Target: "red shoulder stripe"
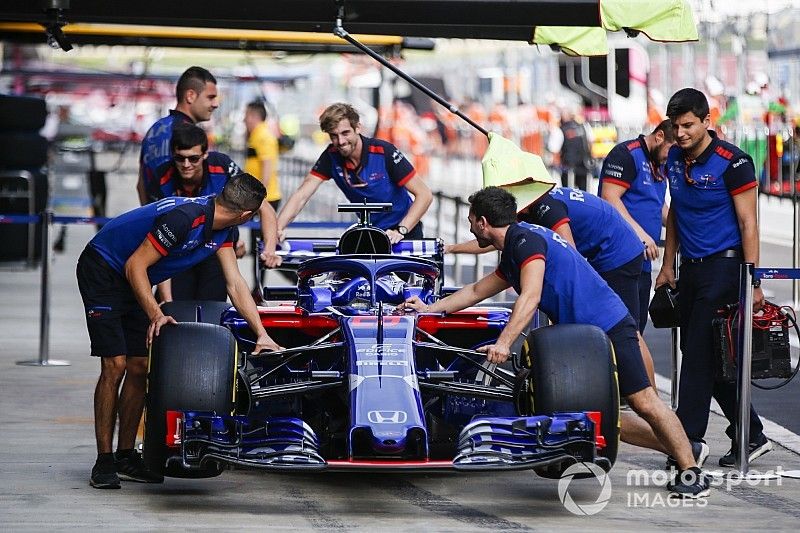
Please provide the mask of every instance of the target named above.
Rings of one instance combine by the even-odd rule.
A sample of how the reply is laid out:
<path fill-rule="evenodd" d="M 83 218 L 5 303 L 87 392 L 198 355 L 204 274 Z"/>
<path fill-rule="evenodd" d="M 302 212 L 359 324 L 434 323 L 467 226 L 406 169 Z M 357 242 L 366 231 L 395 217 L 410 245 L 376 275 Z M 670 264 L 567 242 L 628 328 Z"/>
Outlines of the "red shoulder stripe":
<path fill-rule="evenodd" d="M 640 147 L 640 144 L 638 140 L 634 141 L 633 141 L 627 144 L 626 147 L 629 151 L 632 151 Z"/>
<path fill-rule="evenodd" d="M 535 260 L 540 260 L 544 261 L 546 257 L 542 254 L 534 254 L 526 259 L 520 266 L 520 269 L 524 268 L 527 264 Z"/>
<path fill-rule="evenodd" d="M 173 172 L 173 167 L 170 167 L 167 171 L 160 179 L 160 185 L 162 186 L 166 184 L 171 179 Z"/>
<path fill-rule="evenodd" d="M 384 154 L 384 150 L 383 146 L 377 145 L 370 145 L 368 148 L 369 152 L 372 153 Z"/>
<path fill-rule="evenodd" d="M 209 164 L 208 169 L 210 173 L 224 173 L 225 169 L 221 166 L 214 165 L 210 165 Z"/>
<path fill-rule="evenodd" d="M 327 180 L 330 178 L 314 170 L 311 170 L 310 173 L 313 176 L 322 180 Z"/>
<path fill-rule="evenodd" d="M 613 178 L 607 177 L 602 177 L 601 180 L 606 183 L 610 183 L 616 185 L 618 185 L 628 190 L 631 186 L 631 184 L 625 181 Z"/>
<path fill-rule="evenodd" d="M 403 186 L 409 181 L 416 175 L 416 170 L 412 169 L 406 176 L 401 179 L 398 183 L 399 186 Z"/>
<path fill-rule="evenodd" d="M 714 151 L 719 155 L 725 159 L 729 160 L 732 159 L 733 155 L 732 151 L 727 150 L 721 146 L 717 146 Z"/>
<path fill-rule="evenodd" d="M 504 281 L 508 281 L 504 274 L 501 272 L 499 268 L 497 268 L 494 272 L 494 274 Z"/>
<path fill-rule="evenodd" d="M 193 228 L 195 228 L 204 223 L 205 223 L 205 215 L 202 215 L 193 220 L 192 227 Z"/>
<path fill-rule="evenodd" d="M 553 224 L 550 228 L 553 232 L 554 231 L 558 228 L 564 224 L 568 223 L 571 220 L 567 217 L 565 217 Z"/>

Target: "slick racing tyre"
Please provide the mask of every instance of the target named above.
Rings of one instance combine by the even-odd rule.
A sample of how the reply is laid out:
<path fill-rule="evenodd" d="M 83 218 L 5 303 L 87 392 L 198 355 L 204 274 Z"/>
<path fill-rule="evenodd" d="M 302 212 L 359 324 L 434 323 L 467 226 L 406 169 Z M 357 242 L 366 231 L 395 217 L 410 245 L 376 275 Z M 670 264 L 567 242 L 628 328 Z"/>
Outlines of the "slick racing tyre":
<path fill-rule="evenodd" d="M 530 389 L 532 393 L 532 412 L 538 414 L 561 412 L 599 411 L 601 415 L 601 433 L 605 438 L 606 446 L 597 453 L 608 460 L 611 467 L 615 462 L 619 445 L 619 425 L 620 421 L 618 381 L 612 345 L 604 332 L 595 326 L 575 324 L 565 324 L 545 327 L 533 330 L 523 349 L 522 364 L 530 368 Z M 569 464 L 536 470 L 538 474 L 548 477 L 560 477 L 562 468 L 567 468 Z"/>
<path fill-rule="evenodd" d="M 165 315 L 172 316 L 177 322 L 198 322 L 219 325 L 222 313 L 232 306 L 227 302 L 199 300 L 182 300 L 180 301 L 173 301 L 163 304 L 162 311 Z"/>
<path fill-rule="evenodd" d="M 236 341 L 229 330 L 221 326 L 202 323 L 180 323 L 162 328 L 160 334 L 154 340 L 150 354 L 148 369 L 143 456 L 147 466 L 152 472 L 171 477 L 201 478 L 217 476 L 222 472 L 221 466 L 213 464 L 202 469 L 184 469 L 179 460 L 167 462 L 167 458 L 178 455 L 179 449 L 166 446 L 166 410 L 190 411 L 212 411 L 218 414 L 231 415 L 235 410 L 237 363 Z"/>

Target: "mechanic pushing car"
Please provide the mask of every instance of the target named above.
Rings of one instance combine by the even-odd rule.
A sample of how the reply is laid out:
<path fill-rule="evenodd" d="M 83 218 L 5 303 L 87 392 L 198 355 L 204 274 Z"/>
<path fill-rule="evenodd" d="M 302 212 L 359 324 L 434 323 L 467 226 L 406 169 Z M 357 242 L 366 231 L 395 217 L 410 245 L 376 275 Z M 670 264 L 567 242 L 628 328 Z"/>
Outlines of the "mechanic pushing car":
<path fill-rule="evenodd" d="M 433 200 L 431 191 L 406 158 L 394 145 L 382 140 L 361 135 L 360 116 L 353 107 L 344 103 L 336 103 L 326 108 L 319 118 L 320 129 L 329 135 L 331 143 L 319 158 L 297 190 L 291 195 L 278 215 L 278 228 L 280 235 L 302 209 L 323 182 L 332 179 L 350 202 L 390 202 L 394 205 L 390 212 L 373 214 L 371 220 L 374 225 L 386 231 L 393 245 L 403 239 L 423 239 L 422 218 Z"/>
<path fill-rule="evenodd" d="M 638 325 L 640 310 L 638 285 L 644 259 L 644 245 L 631 227 L 611 205 L 594 195 L 578 189 L 557 187 L 517 213 L 517 220 L 545 227 L 555 232 L 578 251 L 621 299 Z M 651 354 L 640 333 L 638 343 L 651 384 L 655 387 L 654 367 Z M 469 242 L 446 247 L 445 251 L 453 253 L 480 253 L 488 250 L 479 246 L 475 239 Z"/>
<path fill-rule="evenodd" d="M 512 286 L 519 295 L 507 324 L 495 343 L 481 348 L 490 363 L 503 363 L 509 358 L 511 345 L 530 321 L 535 311 L 540 308 L 556 323 L 590 324 L 599 327 L 608 335 L 615 350 L 619 379 L 620 392 L 640 417 L 624 412 L 621 427 L 622 441 L 671 454 L 675 457 L 679 470 L 677 477 L 669 485 L 669 490 L 676 496 L 691 498 L 708 496 L 710 483 L 697 464 L 692 448 L 675 415 L 658 397 L 651 386 L 638 348 L 636 324 L 624 304 L 575 249 L 556 233 L 540 226 L 516 221 L 517 211 L 514 196 L 500 187 L 488 187 L 470 196 L 469 228 L 481 247 L 493 246 L 502 252 L 499 266 L 493 273 L 428 306 L 417 297 L 406 299 L 405 306 L 419 312 L 455 312 L 475 304 Z"/>
<path fill-rule="evenodd" d="M 161 178 L 148 187 L 148 197 L 156 200 L 171 196 L 194 197 L 220 193 L 231 176 L 241 173 L 239 167 L 225 154 L 208 150 L 208 139 L 204 130 L 193 124 L 180 124 L 174 128 L 171 140 L 172 161 Z M 174 300 L 204 300 L 227 301 L 227 290 L 219 260 L 213 255 L 159 285 L 159 293 L 162 301 L 167 302 Z M 258 209 L 262 234 L 266 236 L 265 252 L 260 255 L 268 268 L 280 266 L 282 258 L 275 253 L 277 241 L 276 214 L 266 199 Z M 240 240 L 236 245 L 237 257 L 241 257 L 239 251 L 245 247 Z"/>
<path fill-rule="evenodd" d="M 239 272 L 232 239 L 235 226 L 249 220 L 263 203 L 266 190 L 259 180 L 247 174 L 240 174 L 229 179 L 220 195 L 191 198 L 170 197 L 125 213 L 107 223 L 87 245 L 78 260 L 77 271 L 78 285 L 84 304 L 91 345 L 91 356 L 101 357 L 101 371 L 94 398 L 96 436 L 98 456 L 89 481 L 95 488 L 120 488 L 120 479 L 150 483 L 164 481 L 144 468 L 140 455 L 133 450 L 144 401 L 148 347 L 161 328 L 176 321 L 163 313 L 152 293 L 152 287 L 214 254 L 219 258 L 231 300 L 257 336 L 256 351 L 280 349 L 263 327 L 247 284 Z M 112 453 L 113 433 L 118 415 L 119 433 L 116 455 Z"/>
<path fill-rule="evenodd" d="M 647 324 L 647 313 L 652 283 L 652 261 L 658 258 L 659 252 L 658 245 L 661 235 L 661 229 L 666 220 L 668 207 L 665 202 L 666 184 L 662 171 L 669 149 L 675 144 L 671 121 L 667 119 L 658 124 L 652 133 L 616 145 L 605 159 L 601 170 L 598 196 L 610 203 L 631 226 L 645 246 L 645 259 L 638 283 L 639 291 L 639 332 L 643 333 Z"/>

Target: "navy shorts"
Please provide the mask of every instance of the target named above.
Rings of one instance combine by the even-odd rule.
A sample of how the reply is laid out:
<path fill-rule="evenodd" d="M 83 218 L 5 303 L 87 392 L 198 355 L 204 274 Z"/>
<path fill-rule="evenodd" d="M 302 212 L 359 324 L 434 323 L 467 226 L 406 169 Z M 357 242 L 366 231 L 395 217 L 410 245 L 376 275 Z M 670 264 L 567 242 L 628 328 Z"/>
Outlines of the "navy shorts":
<path fill-rule="evenodd" d="M 131 356 L 147 356 L 146 335 L 150 321 L 136 299 L 126 278 L 116 271 L 91 247 L 87 246 L 79 258 L 76 271 L 79 289 L 84 305 L 87 324 L 91 345 L 91 355 L 96 357 Z"/>
<path fill-rule="evenodd" d="M 625 305 L 629 313 L 636 323 L 638 330 L 641 310 L 640 301 L 639 280 L 645 256 L 641 254 L 630 261 L 619 267 L 599 274 L 607 283 L 612 290 L 618 295 Z"/>
<path fill-rule="evenodd" d="M 632 317 L 628 315 L 606 333 L 614 348 L 619 380 L 619 388 L 621 396 L 625 397 L 645 389 L 651 386 L 644 364 L 638 341 L 637 326 Z"/>

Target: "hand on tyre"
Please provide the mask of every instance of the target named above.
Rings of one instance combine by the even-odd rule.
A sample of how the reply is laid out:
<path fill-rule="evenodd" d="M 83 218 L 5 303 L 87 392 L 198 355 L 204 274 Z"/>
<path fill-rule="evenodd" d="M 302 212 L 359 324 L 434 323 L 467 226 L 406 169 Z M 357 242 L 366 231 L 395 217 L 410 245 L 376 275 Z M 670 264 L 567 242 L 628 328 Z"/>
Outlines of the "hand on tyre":
<path fill-rule="evenodd" d="M 167 324 L 178 324 L 173 317 L 166 315 L 160 315 L 162 316 L 155 318 L 157 319 L 152 320 L 148 328 L 146 341 L 147 347 L 150 347 L 155 336 L 159 335 L 161 327 Z"/>
<path fill-rule="evenodd" d="M 271 339 L 267 333 L 263 333 L 256 341 L 256 345 L 254 350 L 251 354 L 257 354 L 265 350 L 270 351 L 278 351 L 284 348 L 280 346 Z"/>
<path fill-rule="evenodd" d="M 488 362 L 498 364 L 503 363 L 509 359 L 510 355 L 510 347 L 500 344 L 494 344 L 481 347 L 476 350 L 483 353 L 486 353 Z"/>

